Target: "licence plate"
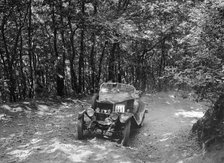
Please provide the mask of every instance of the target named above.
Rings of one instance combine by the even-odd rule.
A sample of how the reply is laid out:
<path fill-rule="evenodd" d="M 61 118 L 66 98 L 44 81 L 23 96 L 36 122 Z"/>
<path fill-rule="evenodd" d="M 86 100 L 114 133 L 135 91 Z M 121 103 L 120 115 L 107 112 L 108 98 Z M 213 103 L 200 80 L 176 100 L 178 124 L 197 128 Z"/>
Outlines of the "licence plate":
<path fill-rule="evenodd" d="M 117 112 L 124 113 L 125 111 L 125 105 L 116 105 L 115 108 L 115 112 Z"/>

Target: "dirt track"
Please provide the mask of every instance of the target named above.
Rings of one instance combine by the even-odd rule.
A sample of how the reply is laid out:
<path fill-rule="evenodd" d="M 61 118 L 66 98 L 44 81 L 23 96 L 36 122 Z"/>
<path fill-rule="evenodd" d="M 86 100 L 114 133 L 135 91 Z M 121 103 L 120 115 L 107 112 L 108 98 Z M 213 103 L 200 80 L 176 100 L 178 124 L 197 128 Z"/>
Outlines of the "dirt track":
<path fill-rule="evenodd" d="M 0 163 L 8 162 L 39 163 L 63 163 L 86 162 L 125 162 L 129 163 L 146 162 L 170 163 L 201 162 L 206 162 L 210 163 L 211 159 L 204 159 L 202 153 L 193 137 L 189 137 L 189 133 L 193 123 L 203 115 L 203 106 L 188 99 L 183 99 L 170 92 L 144 96 L 143 99 L 149 112 L 145 119 L 144 126 L 140 129 L 133 129 L 128 147 L 121 147 L 115 142 L 97 137 L 89 137 L 82 141 L 76 139 L 76 121 L 78 105 L 70 100 L 62 103 L 36 103 L 37 112 L 33 112 L 28 110 L 24 113 L 20 115 L 13 121 L 0 121 Z"/>

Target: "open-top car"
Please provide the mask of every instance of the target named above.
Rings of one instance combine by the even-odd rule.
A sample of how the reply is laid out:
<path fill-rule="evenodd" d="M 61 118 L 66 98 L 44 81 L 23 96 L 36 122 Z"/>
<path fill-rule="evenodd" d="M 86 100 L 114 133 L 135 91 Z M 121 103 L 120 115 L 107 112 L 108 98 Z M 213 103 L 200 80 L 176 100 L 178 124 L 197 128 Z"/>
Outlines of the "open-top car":
<path fill-rule="evenodd" d="M 133 86 L 128 84 L 116 83 L 109 82 L 101 84 L 100 89 L 98 94 L 93 97 L 93 101 L 91 107 L 86 108 L 79 112 L 78 119 L 77 129 L 78 139 L 83 139 L 84 130 L 93 131 L 100 130 L 104 136 L 110 137 L 111 136 L 116 136 L 119 138 L 121 145 L 127 145 L 129 138 L 130 130 L 132 125 L 136 126 L 141 127 L 143 123 L 146 111 L 144 104 L 140 99 L 141 95 L 141 91 L 137 91 Z"/>

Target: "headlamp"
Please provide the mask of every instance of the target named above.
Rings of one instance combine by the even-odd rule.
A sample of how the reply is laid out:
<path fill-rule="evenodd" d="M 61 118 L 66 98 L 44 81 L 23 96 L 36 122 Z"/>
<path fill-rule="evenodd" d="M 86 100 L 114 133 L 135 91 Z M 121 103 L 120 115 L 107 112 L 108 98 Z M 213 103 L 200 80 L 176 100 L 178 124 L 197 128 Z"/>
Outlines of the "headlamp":
<path fill-rule="evenodd" d="M 96 108 L 95 110 L 98 114 L 100 112 L 100 108 Z"/>
<path fill-rule="evenodd" d="M 91 117 L 94 115 L 94 110 L 92 108 L 88 108 L 87 111 L 86 111 L 88 116 Z"/>
<path fill-rule="evenodd" d="M 118 119 L 119 115 L 115 113 L 113 114 L 111 114 L 110 117 L 113 121 L 116 121 Z"/>
<path fill-rule="evenodd" d="M 131 116 L 131 114 L 129 113 L 124 113 L 126 114 L 121 114 L 120 117 L 120 121 L 121 123 L 125 123 Z"/>

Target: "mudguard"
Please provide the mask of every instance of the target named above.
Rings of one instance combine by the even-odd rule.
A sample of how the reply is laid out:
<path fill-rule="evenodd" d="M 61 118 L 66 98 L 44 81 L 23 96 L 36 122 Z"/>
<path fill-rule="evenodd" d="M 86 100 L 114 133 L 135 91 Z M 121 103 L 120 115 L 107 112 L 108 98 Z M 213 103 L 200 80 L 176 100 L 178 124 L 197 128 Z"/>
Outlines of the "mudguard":
<path fill-rule="evenodd" d="M 132 113 L 123 113 L 119 116 L 119 120 L 121 123 L 125 123 L 134 116 Z"/>
<path fill-rule="evenodd" d="M 78 115 L 78 119 L 82 118 L 86 112 L 86 110 L 83 110 L 79 112 Z"/>
<path fill-rule="evenodd" d="M 134 114 L 134 118 L 133 118 L 138 126 L 139 125 L 140 125 L 144 116 L 145 113 L 147 113 L 147 109 L 146 111 L 145 106 L 144 101 L 143 103 L 140 99 L 138 102 L 139 103 L 138 107 L 137 111 L 138 110 L 136 114 Z"/>

